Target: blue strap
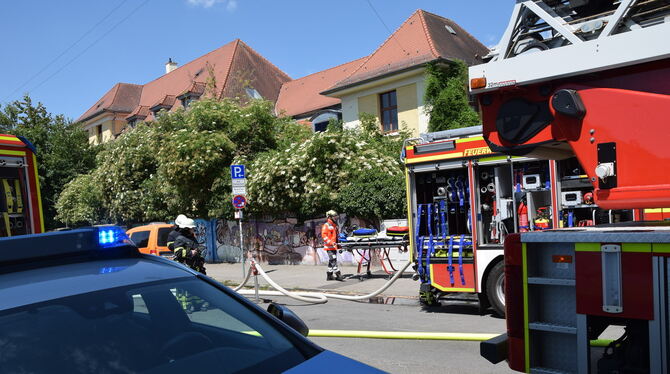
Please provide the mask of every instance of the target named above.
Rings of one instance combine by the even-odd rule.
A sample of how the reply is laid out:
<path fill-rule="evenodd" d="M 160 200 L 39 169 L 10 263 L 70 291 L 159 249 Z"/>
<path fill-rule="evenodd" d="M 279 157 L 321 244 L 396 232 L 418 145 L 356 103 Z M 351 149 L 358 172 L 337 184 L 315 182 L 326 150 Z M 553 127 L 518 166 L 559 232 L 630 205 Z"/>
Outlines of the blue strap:
<path fill-rule="evenodd" d="M 450 236 L 449 238 L 448 253 L 448 268 L 450 279 L 450 281 L 452 285 L 454 284 L 453 267 L 452 257 L 453 251 L 453 244 L 454 236 Z"/>
<path fill-rule="evenodd" d="M 423 247 L 423 237 L 420 236 L 421 217 L 423 213 L 423 204 L 418 204 L 417 211 L 417 215 L 415 235 L 416 241 L 415 239 L 415 244 L 417 251 L 417 271 L 422 279 L 423 277 L 422 259 Z"/>
<path fill-rule="evenodd" d="M 571 210 L 569 210 L 568 213 L 568 227 L 573 227 L 574 225 L 574 212 Z"/>
<path fill-rule="evenodd" d="M 429 237 L 428 250 L 426 254 L 426 271 L 427 281 L 430 282 L 430 257 L 434 251 L 434 240 L 432 226 L 433 226 L 432 213 L 432 204 L 427 204 L 427 211 L 428 231 Z"/>
<path fill-rule="evenodd" d="M 450 201 L 454 202 L 458 199 L 458 195 L 457 188 L 455 182 L 455 178 L 452 177 L 448 179 L 447 183 L 451 190 L 451 193 L 449 199 Z"/>
<path fill-rule="evenodd" d="M 461 207 L 464 206 L 464 186 L 463 179 L 460 177 L 459 176 L 456 182 L 456 186 L 458 193 L 459 200 L 459 204 Z"/>
<path fill-rule="evenodd" d="M 463 249 L 465 241 L 465 236 L 461 234 L 459 245 L 459 269 L 460 277 L 462 285 L 466 285 L 465 281 L 463 265 Z"/>
<path fill-rule="evenodd" d="M 439 204 L 439 209 L 441 228 L 441 235 L 444 243 L 446 240 L 446 235 L 448 234 L 446 217 L 445 212 L 446 208 L 446 204 L 445 200 L 441 200 Z"/>

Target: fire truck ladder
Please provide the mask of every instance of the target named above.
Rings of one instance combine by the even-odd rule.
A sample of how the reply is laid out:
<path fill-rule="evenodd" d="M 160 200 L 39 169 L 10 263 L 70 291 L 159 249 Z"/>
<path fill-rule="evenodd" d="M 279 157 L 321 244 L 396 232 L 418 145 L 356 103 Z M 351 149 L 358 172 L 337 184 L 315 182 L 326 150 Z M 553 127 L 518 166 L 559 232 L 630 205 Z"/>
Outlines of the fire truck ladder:
<path fill-rule="evenodd" d="M 517 0 L 510 22 L 500 42 L 485 59 L 488 63 L 470 67 L 470 77 L 484 78 L 477 87 L 472 85 L 473 94 L 507 86 L 527 84 L 663 59 L 670 56 L 670 45 L 666 39 L 670 32 L 670 1 L 664 0 Z"/>

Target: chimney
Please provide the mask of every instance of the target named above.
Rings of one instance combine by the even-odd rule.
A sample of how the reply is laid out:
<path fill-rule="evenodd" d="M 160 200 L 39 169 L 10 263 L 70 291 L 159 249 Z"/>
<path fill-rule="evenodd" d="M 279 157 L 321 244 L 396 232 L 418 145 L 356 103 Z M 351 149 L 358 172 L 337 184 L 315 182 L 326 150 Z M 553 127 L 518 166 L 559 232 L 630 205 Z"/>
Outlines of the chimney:
<path fill-rule="evenodd" d="M 178 66 L 178 65 L 175 61 L 174 63 L 170 57 L 167 63 L 165 63 L 165 73 L 167 74 L 171 72 L 177 68 Z"/>

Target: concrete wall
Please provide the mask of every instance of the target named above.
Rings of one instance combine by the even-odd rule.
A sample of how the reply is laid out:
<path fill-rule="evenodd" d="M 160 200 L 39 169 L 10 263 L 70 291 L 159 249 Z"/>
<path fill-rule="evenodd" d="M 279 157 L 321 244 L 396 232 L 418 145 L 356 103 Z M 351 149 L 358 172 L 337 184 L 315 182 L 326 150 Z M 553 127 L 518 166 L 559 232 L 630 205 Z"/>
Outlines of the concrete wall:
<path fill-rule="evenodd" d="M 329 259 L 323 248 L 323 242 L 321 236 L 321 227 L 326 219 L 309 220 L 300 225 L 285 221 L 264 222 L 260 221 L 247 221 L 243 223 L 244 243 L 244 254 L 240 248 L 239 233 L 239 225 L 237 221 L 219 220 L 208 220 L 196 219 L 196 235 L 199 242 L 205 245 L 207 249 L 205 256 L 207 262 L 227 262 L 232 263 L 241 262 L 242 256 L 248 257 L 253 256 L 262 263 L 279 264 L 326 265 Z M 338 263 L 345 265 L 357 265 L 361 260 L 361 253 L 344 251 L 338 254 Z M 409 252 L 401 252 L 396 248 L 389 250 L 389 257 L 396 268 L 408 260 Z M 387 226 L 400 225 L 406 225 L 405 219 L 383 221 L 382 233 Z M 354 218 L 351 222 L 365 228 L 365 222 Z M 372 265 L 376 268 L 381 267 L 376 257 Z"/>
<path fill-rule="evenodd" d="M 366 113 L 375 115 L 379 121 L 380 114 L 379 109 L 380 109 L 379 100 L 379 94 L 370 94 L 372 95 L 362 96 L 358 97 L 358 113 Z"/>

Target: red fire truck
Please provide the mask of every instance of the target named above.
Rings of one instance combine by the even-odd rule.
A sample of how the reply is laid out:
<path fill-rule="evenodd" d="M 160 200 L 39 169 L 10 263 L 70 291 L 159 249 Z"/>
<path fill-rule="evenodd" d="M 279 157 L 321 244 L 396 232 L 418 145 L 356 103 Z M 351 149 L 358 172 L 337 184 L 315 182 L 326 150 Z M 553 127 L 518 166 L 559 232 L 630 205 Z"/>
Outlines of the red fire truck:
<path fill-rule="evenodd" d="M 11 135 L 0 134 L 0 237 L 39 233 L 44 232 L 44 225 L 35 152 L 33 145 L 24 138 Z"/>
<path fill-rule="evenodd" d="M 633 220 L 632 211 L 606 211 L 599 208 L 592 200 L 593 189 L 575 158 L 558 161 L 537 159 L 519 156 L 509 156 L 492 152 L 482 136 L 482 126 L 426 134 L 406 141 L 404 157 L 406 168 L 408 212 L 411 236 L 410 248 L 420 286 L 420 300 L 427 305 L 436 305 L 441 297 L 454 293 L 478 293 L 481 310 L 491 306 L 499 315 L 504 315 L 503 246 L 508 233 L 539 231 L 562 227 L 576 227 Z"/>
<path fill-rule="evenodd" d="M 670 109 L 670 5 L 666 0 L 517 0 L 508 26 L 501 41 L 489 57 L 489 62 L 470 68 L 470 88 L 481 108 L 484 139 L 493 151 L 509 155 L 562 159 L 573 156 L 577 158 L 594 190 L 594 202 L 604 209 L 662 209 L 670 205 L 670 175 L 665 168 L 670 160 L 668 125 Z M 506 359 L 513 370 L 534 373 L 668 373 L 670 349 L 670 228 L 661 224 L 636 224 L 624 226 L 590 227 L 509 234 L 505 242 L 505 283 L 507 334 L 482 344 L 482 355 L 495 363 Z M 602 347 L 592 344 L 607 331 L 618 332 L 613 341 Z"/>

